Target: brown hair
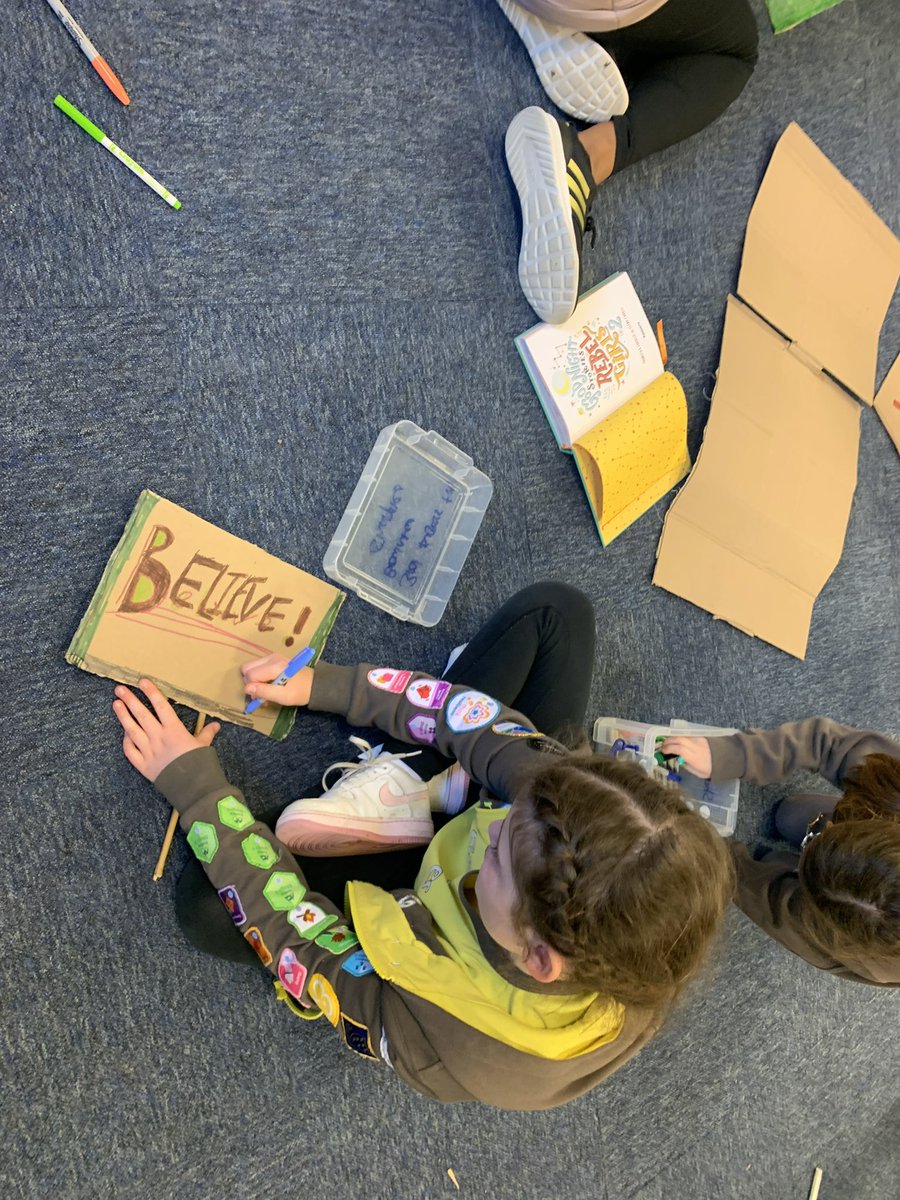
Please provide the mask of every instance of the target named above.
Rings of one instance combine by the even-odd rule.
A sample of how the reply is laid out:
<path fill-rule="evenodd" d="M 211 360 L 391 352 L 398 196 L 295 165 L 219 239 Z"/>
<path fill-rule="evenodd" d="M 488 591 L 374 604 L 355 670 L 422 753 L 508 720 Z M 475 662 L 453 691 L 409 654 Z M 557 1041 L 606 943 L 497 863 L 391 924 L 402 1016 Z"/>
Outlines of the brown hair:
<path fill-rule="evenodd" d="M 807 933 L 817 945 L 839 961 L 861 956 L 871 959 L 891 959 L 900 954 L 900 759 L 884 754 L 868 755 L 846 778 L 843 795 L 835 807 L 832 823 L 808 843 L 801 855 L 799 875 L 804 898 L 803 918 Z"/>
<path fill-rule="evenodd" d="M 727 847 L 711 825 L 690 809 L 679 792 L 650 778 L 641 767 L 597 755 L 550 757 L 529 778 L 517 800 L 517 827 L 513 867 L 521 901 L 515 922 L 521 933 L 530 928 L 566 959 L 565 979 L 581 987 L 613 996 L 625 1004 L 654 1007 L 670 1002 L 702 966 L 734 889 L 733 869 Z"/>

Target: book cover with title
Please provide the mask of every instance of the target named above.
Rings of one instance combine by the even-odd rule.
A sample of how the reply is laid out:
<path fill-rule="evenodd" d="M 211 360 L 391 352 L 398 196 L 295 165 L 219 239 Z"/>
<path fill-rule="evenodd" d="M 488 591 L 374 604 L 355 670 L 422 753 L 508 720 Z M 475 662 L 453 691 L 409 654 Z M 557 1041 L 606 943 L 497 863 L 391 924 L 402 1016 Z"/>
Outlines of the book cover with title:
<path fill-rule="evenodd" d="M 662 373 L 663 365 L 656 338 L 627 273 L 618 273 L 584 295 L 569 320 L 557 325 L 542 323 L 516 338 L 516 344 L 560 447 L 567 449 L 583 434 L 632 398 Z"/>

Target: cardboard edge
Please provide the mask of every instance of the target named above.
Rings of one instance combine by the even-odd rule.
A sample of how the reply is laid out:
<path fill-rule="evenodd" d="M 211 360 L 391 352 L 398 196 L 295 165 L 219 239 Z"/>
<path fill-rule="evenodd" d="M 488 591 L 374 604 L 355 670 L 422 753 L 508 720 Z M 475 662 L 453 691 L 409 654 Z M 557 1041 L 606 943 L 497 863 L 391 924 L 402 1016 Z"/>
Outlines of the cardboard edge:
<path fill-rule="evenodd" d="M 148 489 L 143 489 L 116 546 L 108 558 L 103 574 L 84 615 L 75 632 L 65 653 L 65 661 L 84 669 L 84 663 L 101 617 L 124 564 L 132 550 L 153 508 L 164 498 Z"/>
<path fill-rule="evenodd" d="M 874 399 L 873 407 L 899 453 L 900 453 L 900 354 L 898 354 L 883 381 Z"/>

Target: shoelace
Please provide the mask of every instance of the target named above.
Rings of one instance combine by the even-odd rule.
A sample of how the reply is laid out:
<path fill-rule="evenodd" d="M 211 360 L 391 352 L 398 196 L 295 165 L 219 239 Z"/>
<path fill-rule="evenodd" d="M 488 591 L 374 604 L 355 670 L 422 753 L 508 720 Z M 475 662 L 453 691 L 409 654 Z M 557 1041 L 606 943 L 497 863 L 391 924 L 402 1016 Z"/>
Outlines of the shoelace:
<path fill-rule="evenodd" d="M 393 760 L 401 760 L 419 755 L 421 751 L 417 750 L 398 754 L 384 752 L 381 746 L 373 748 L 365 739 L 351 735 L 349 739 L 361 752 L 358 761 L 352 762 L 337 762 L 328 767 L 322 777 L 322 786 L 325 791 L 330 790 L 327 780 L 334 770 L 341 770 L 341 775 L 333 786 L 337 786 L 346 779 L 361 770 L 365 769 L 377 761 L 387 763 Z"/>

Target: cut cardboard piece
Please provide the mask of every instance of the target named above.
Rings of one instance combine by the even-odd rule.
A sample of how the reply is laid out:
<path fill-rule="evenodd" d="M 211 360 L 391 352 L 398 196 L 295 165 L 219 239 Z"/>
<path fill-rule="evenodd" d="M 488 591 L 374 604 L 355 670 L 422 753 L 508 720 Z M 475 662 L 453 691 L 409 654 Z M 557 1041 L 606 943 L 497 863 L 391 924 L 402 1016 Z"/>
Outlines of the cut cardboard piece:
<path fill-rule="evenodd" d="M 796 124 L 791 124 L 778 142 L 749 217 L 737 290 L 740 298 L 807 354 L 814 365 L 824 369 L 864 402 L 871 405 L 874 396 L 879 334 L 900 274 L 900 242 L 856 190 Z"/>
<path fill-rule="evenodd" d="M 870 207 L 799 128 L 792 124 L 778 143 L 750 215 L 739 282 L 740 298 L 728 298 L 720 364 L 704 441 L 694 469 L 666 515 L 653 582 L 801 659 L 805 656 L 813 604 L 840 559 L 856 482 L 860 416 L 857 400 L 872 404 L 879 333 L 900 272 L 900 244 Z"/>
<path fill-rule="evenodd" d="M 855 485 L 861 411 L 858 404 L 823 373 L 811 371 L 781 336 L 740 302 L 729 296 L 719 373 L 703 445 L 690 478 L 668 512 L 653 582 L 800 658 L 804 657 L 814 601 L 839 560 Z"/>
<path fill-rule="evenodd" d="M 345 596 L 340 590 L 204 520 L 152 492 L 143 491 L 66 654 L 67 661 L 97 675 L 135 686 L 143 676 L 152 680 L 170 698 L 203 712 L 280 739 L 290 732 L 296 709 L 265 704 L 248 717 L 240 672 L 241 664 L 273 652 L 288 658 L 310 645 L 319 657 Z"/>

